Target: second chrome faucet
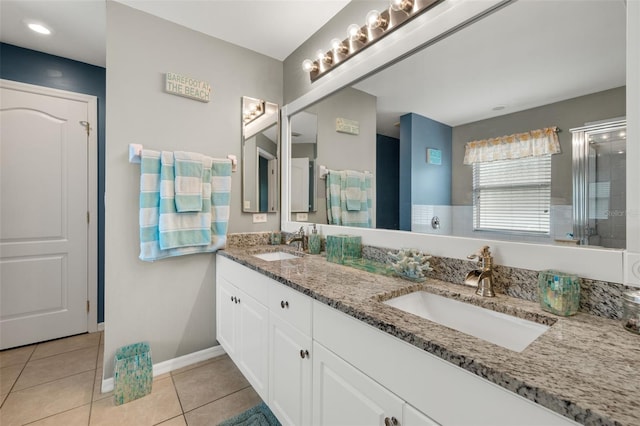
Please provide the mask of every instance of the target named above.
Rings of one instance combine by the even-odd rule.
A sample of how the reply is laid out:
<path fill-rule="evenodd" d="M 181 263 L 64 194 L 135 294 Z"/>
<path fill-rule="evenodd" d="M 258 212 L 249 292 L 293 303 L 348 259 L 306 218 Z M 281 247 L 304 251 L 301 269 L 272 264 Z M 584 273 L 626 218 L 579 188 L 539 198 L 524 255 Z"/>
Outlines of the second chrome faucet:
<path fill-rule="evenodd" d="M 465 284 L 477 286 L 476 294 L 485 297 L 494 297 L 495 293 L 493 287 L 493 260 L 489 246 L 484 246 L 476 253 L 475 253 L 466 257 L 471 260 L 477 259 L 481 269 L 476 269 L 469 272 L 465 279 Z"/>

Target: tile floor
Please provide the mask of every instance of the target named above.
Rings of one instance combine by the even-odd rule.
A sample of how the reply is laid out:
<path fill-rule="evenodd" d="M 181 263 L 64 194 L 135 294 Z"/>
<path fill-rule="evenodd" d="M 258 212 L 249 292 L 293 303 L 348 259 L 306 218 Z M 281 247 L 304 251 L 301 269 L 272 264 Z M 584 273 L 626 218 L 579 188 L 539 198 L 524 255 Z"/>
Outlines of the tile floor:
<path fill-rule="evenodd" d="M 262 401 L 230 359 L 225 355 L 154 378 L 152 393 L 140 399 L 118 406 L 113 403 L 112 393 L 100 393 L 103 358 L 103 332 L 80 335 L 0 352 L 0 422 L 1 426 L 26 425 L 48 426 L 103 425 L 133 426 L 154 425 L 172 426 L 187 425 L 214 425 L 255 405 Z"/>

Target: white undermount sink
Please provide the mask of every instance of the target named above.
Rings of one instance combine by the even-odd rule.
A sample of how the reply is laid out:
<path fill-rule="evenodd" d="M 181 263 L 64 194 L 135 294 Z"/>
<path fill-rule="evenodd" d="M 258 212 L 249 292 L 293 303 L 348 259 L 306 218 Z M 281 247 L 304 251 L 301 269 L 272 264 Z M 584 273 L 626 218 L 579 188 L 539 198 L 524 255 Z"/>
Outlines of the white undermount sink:
<path fill-rule="evenodd" d="M 423 291 L 418 291 L 388 300 L 384 303 L 406 312 L 413 314 L 437 323 L 517 352 L 521 352 L 547 330 L 549 326 L 519 318 Z"/>
<path fill-rule="evenodd" d="M 253 254 L 253 256 L 266 261 L 279 261 L 291 259 L 296 259 L 301 257 L 298 255 L 283 251 L 276 251 L 272 252 L 268 252 L 256 254 Z"/>

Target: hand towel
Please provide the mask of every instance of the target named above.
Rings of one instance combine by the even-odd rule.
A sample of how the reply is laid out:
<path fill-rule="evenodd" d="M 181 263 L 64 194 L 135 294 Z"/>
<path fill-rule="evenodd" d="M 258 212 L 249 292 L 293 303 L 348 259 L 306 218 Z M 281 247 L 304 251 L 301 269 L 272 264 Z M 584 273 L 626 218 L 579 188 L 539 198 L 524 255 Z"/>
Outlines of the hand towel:
<path fill-rule="evenodd" d="M 365 183 L 364 178 L 364 174 L 356 171 L 348 170 L 346 173 L 346 180 L 343 181 L 346 200 L 346 207 L 348 211 L 360 211 L 362 207 L 362 201 Z M 366 195 L 365 200 L 366 202 Z"/>
<path fill-rule="evenodd" d="M 170 249 L 179 247 L 207 245 L 211 242 L 211 207 L 209 203 L 202 203 L 202 212 L 178 212 L 176 208 L 175 191 L 175 175 L 174 152 L 162 151 L 161 156 L 160 186 L 159 237 L 161 249 Z M 211 190 L 210 182 L 201 186 L 205 199 L 210 198 Z"/>
<path fill-rule="evenodd" d="M 177 212 L 201 212 L 203 207 L 203 170 L 208 166 L 210 169 L 211 163 L 209 160 L 205 165 L 205 158 L 211 159 L 198 153 L 179 151 L 173 152 L 174 160 L 174 171 L 175 177 L 174 181 L 175 189 L 175 202 Z"/>

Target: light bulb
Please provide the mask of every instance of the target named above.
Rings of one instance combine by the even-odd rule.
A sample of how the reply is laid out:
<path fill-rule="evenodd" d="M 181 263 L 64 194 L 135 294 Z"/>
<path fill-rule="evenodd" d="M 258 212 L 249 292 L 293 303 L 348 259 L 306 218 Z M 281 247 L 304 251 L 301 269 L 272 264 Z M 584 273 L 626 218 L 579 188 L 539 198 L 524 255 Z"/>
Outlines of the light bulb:
<path fill-rule="evenodd" d="M 413 0 L 390 0 L 390 8 L 395 11 L 402 11 L 408 14 L 410 14 L 413 8 Z"/>
<path fill-rule="evenodd" d="M 306 72 L 312 72 L 316 70 L 317 70 L 317 66 L 313 61 L 309 59 L 305 59 L 302 64 L 302 69 Z"/>
<path fill-rule="evenodd" d="M 348 27 L 347 32 L 349 40 L 354 41 L 360 41 L 361 43 L 365 43 L 367 39 L 366 35 L 360 30 L 360 26 L 356 24 L 352 24 Z"/>
<path fill-rule="evenodd" d="M 381 15 L 379 11 L 375 10 L 371 10 L 366 17 L 366 25 L 370 30 L 377 28 L 384 30 L 388 27 L 388 20 L 384 19 Z"/>
<path fill-rule="evenodd" d="M 336 38 L 333 38 L 330 43 L 333 51 L 338 53 L 345 54 L 348 52 L 348 48 L 340 39 Z"/>

